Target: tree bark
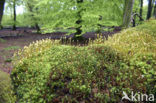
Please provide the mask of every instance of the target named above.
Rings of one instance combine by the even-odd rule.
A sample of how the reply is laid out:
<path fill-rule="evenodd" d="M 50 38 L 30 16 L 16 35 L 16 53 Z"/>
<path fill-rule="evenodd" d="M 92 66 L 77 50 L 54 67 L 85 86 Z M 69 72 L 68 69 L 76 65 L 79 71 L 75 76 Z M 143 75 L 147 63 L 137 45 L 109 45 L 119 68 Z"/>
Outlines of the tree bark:
<path fill-rule="evenodd" d="M 156 20 L 156 0 L 155 3 L 153 15 Z"/>
<path fill-rule="evenodd" d="M 152 10 L 153 6 L 152 4 L 153 2 L 152 1 L 154 0 L 147 0 L 149 1 L 148 6 L 147 18 L 145 19 L 149 20 L 151 17 Z"/>
<path fill-rule="evenodd" d="M 13 3 L 13 7 L 14 19 L 13 30 L 16 30 L 16 0 L 14 0 Z"/>
<path fill-rule="evenodd" d="M 0 29 L 2 29 L 3 28 L 1 23 L 2 21 L 3 14 L 5 2 L 5 0 L 0 0 Z"/>
<path fill-rule="evenodd" d="M 141 19 L 142 17 L 143 7 L 143 0 L 140 0 L 140 16 L 141 18 L 140 17 L 140 21 L 143 21 L 143 19 Z"/>
<path fill-rule="evenodd" d="M 133 8 L 134 0 L 125 0 L 124 10 L 123 19 L 123 26 L 124 28 L 128 28 L 130 24 L 132 15 Z"/>

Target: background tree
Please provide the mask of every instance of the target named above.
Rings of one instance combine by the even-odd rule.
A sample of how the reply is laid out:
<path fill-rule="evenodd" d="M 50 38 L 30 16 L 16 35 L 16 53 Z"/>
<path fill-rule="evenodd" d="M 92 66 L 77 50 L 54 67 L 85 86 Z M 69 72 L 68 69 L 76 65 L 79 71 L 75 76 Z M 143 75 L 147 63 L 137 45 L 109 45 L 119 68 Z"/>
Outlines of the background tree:
<path fill-rule="evenodd" d="M 4 8 L 5 2 L 5 0 L 0 0 L 0 29 L 2 29 L 2 24 L 1 23 L 3 15 Z"/>
<path fill-rule="evenodd" d="M 13 11 L 14 19 L 13 17 L 14 22 L 13 26 L 13 30 L 16 30 L 16 0 L 13 0 Z"/>
<path fill-rule="evenodd" d="M 84 10 L 82 5 L 83 1 L 84 0 L 77 0 L 76 3 L 77 3 L 76 8 L 77 6 L 77 18 L 76 25 L 77 23 L 76 32 L 74 36 L 75 39 L 80 41 L 83 40 L 82 36 L 78 36 L 82 33 L 82 28 L 81 30 L 82 24 L 82 14 L 83 10 Z"/>
<path fill-rule="evenodd" d="M 140 19 L 143 18 L 142 16 L 143 10 L 143 2 L 144 4 L 143 0 L 140 0 L 140 14 L 139 12 L 141 18 L 139 19 L 141 20 L 139 21 L 144 21 L 142 20 L 144 19 Z"/>
<path fill-rule="evenodd" d="M 40 28 L 38 22 L 38 18 L 36 16 L 38 8 L 35 7 L 36 1 L 34 0 L 25 0 L 25 2 L 24 2 L 26 7 L 28 11 L 28 15 L 30 16 L 30 19 L 32 23 L 31 24 L 33 28 L 34 26 L 37 31 L 37 33 L 40 33 Z"/>
<path fill-rule="evenodd" d="M 154 5 L 155 3 L 154 8 L 154 10 L 153 15 L 156 20 L 156 0 L 155 1 Z"/>
<path fill-rule="evenodd" d="M 148 0 L 148 9 L 147 16 L 147 20 L 151 18 L 153 5 L 153 0 Z"/>
<path fill-rule="evenodd" d="M 15 30 L 16 30 L 17 20 L 17 11 L 16 13 L 17 6 L 22 5 L 22 1 L 20 0 L 6 0 L 7 8 L 8 9 L 12 10 L 11 11 L 11 15 L 14 15 L 12 16 L 11 16 L 13 21 L 12 24 L 12 29 Z"/>
<path fill-rule="evenodd" d="M 123 19 L 123 27 L 127 28 L 128 27 L 129 27 L 131 20 L 133 8 L 134 0 L 125 0 L 124 10 Z"/>
<path fill-rule="evenodd" d="M 140 24 L 140 22 L 141 24 L 144 19 L 143 18 L 143 12 L 144 14 L 143 9 L 144 9 L 143 6 L 143 0 L 134 0 L 134 5 L 133 3 L 134 7 L 133 5 L 133 10 L 131 18 L 131 21 L 132 25 L 129 25 L 135 27 L 136 26 Z"/>

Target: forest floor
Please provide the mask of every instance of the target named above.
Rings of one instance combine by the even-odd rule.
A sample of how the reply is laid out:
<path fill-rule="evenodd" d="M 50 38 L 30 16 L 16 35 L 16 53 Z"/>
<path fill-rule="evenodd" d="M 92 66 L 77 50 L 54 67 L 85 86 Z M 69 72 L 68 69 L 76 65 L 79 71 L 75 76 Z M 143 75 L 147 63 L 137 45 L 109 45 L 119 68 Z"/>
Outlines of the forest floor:
<path fill-rule="evenodd" d="M 27 46 L 34 41 L 43 39 L 47 38 L 54 39 L 60 39 L 65 36 L 65 33 L 61 32 L 52 33 L 46 34 L 41 34 L 33 33 L 34 30 L 30 28 L 19 28 L 15 31 L 10 30 L 12 29 L 6 29 L 0 30 L 0 70 L 1 70 L 10 74 L 13 67 L 12 62 L 12 57 L 15 52 L 19 50 L 17 49 L 24 48 L 22 47 Z M 87 38 L 95 39 L 97 37 L 96 33 L 92 32 L 89 32 L 83 35 L 83 37 L 89 39 Z M 118 28 L 111 32 L 102 32 L 102 36 L 107 37 L 112 35 L 120 31 L 120 29 Z M 73 37 L 73 34 L 70 35 L 65 37 L 70 38 L 68 37 Z"/>

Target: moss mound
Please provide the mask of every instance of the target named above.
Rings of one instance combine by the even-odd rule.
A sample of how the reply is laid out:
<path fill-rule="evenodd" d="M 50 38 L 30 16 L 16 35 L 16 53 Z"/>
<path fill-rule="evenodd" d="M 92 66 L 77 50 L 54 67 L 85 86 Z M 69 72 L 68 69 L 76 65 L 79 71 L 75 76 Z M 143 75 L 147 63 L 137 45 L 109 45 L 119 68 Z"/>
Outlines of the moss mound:
<path fill-rule="evenodd" d="M 54 42 L 50 40 L 44 40 L 34 43 L 20 51 L 16 54 L 15 59 L 15 65 L 11 77 L 14 85 L 14 89 L 17 95 L 18 101 L 20 103 L 24 103 L 28 102 L 35 103 L 77 103 L 81 102 L 92 103 L 100 103 L 117 102 L 121 101 L 123 90 L 127 93 L 136 92 L 151 94 L 156 93 L 156 41 L 155 35 L 156 33 L 153 29 L 143 29 L 147 26 L 151 25 L 151 28 L 156 28 L 156 22 L 153 20 L 146 23 L 136 28 L 132 28 L 125 30 L 104 42 L 100 42 L 103 40 L 97 40 L 95 43 L 85 47 L 75 47 L 71 46 L 59 45 L 58 42 Z"/>
<path fill-rule="evenodd" d="M 15 96 L 13 94 L 11 83 L 11 81 L 9 75 L 1 71 L 0 72 L 0 103 L 15 103 Z"/>

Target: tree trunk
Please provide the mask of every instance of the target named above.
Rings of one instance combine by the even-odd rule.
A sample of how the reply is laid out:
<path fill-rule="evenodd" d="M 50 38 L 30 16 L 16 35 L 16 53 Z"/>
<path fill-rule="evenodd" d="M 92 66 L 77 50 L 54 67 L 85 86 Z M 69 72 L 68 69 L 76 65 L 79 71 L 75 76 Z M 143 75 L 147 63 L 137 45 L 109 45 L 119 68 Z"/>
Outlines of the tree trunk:
<path fill-rule="evenodd" d="M 40 28 L 38 24 L 39 23 L 35 23 L 35 27 L 37 31 L 37 33 L 40 33 Z"/>
<path fill-rule="evenodd" d="M 147 19 L 148 21 L 151 17 L 152 9 L 153 8 L 152 4 L 153 2 L 152 1 L 154 0 L 147 0 L 149 1 L 148 6 Z"/>
<path fill-rule="evenodd" d="M 132 15 L 133 8 L 134 0 L 125 0 L 124 10 L 123 21 L 123 26 L 124 28 L 128 28 L 130 24 Z"/>
<path fill-rule="evenodd" d="M 153 15 L 156 20 L 156 0 L 155 3 Z"/>
<path fill-rule="evenodd" d="M 77 0 L 77 6 L 78 10 L 77 14 L 78 20 L 76 22 L 77 26 L 75 35 L 74 36 L 74 41 L 78 41 L 76 40 L 81 41 L 83 40 L 83 37 L 79 35 L 82 33 L 82 28 L 81 30 L 82 26 L 81 24 L 82 22 L 82 18 L 81 14 L 83 10 L 82 6 L 81 6 L 83 2 L 83 0 Z"/>
<path fill-rule="evenodd" d="M 136 10 L 133 15 L 133 27 L 137 26 L 136 25 L 136 18 L 137 14 L 136 16 Z"/>
<path fill-rule="evenodd" d="M 2 29 L 2 24 L 1 23 L 3 14 L 5 2 L 5 0 L 0 0 L 0 29 Z"/>
<path fill-rule="evenodd" d="M 13 5 L 14 18 L 13 30 L 16 30 L 16 0 L 14 0 Z"/>
<path fill-rule="evenodd" d="M 143 7 L 143 0 L 140 0 L 140 18 L 141 16 L 140 21 L 143 21 L 142 17 Z"/>

